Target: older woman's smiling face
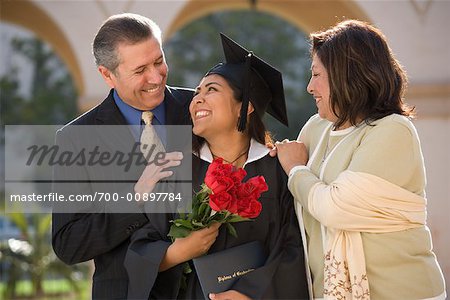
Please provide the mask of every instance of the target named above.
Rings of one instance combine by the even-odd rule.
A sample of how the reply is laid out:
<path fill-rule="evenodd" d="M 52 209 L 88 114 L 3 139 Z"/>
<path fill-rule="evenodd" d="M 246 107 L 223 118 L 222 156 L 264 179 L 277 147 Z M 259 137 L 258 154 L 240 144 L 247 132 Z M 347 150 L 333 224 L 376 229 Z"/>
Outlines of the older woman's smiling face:
<path fill-rule="evenodd" d="M 330 89 L 328 77 L 328 73 L 325 67 L 320 60 L 318 56 L 315 53 L 312 60 L 311 69 L 312 75 L 306 90 L 314 97 L 318 109 L 318 113 L 321 118 L 326 119 L 334 123 L 337 119 L 336 115 L 332 111 L 330 103 Z"/>

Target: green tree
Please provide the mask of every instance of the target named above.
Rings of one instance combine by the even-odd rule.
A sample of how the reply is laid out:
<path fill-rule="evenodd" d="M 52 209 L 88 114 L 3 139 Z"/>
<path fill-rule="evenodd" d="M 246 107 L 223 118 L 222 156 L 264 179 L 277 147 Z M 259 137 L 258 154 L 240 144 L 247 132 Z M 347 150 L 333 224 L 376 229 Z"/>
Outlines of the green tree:
<path fill-rule="evenodd" d="M 219 36 L 219 31 L 224 33 L 254 52 L 282 72 L 290 126 L 287 128 L 277 122 L 270 116 L 266 116 L 268 127 L 275 135 L 275 139 L 296 138 L 300 129 L 310 116 L 316 111 L 314 102 L 306 92 L 306 85 L 309 79 L 309 47 L 305 35 L 289 23 L 275 16 L 252 10 L 248 11 L 226 11 L 212 14 L 191 23 L 179 31 L 164 45 L 168 63 L 170 67 L 169 78 L 169 83 L 175 85 L 195 87 L 207 70 L 224 59 Z"/>
<path fill-rule="evenodd" d="M 17 78 L 17 69 L 10 69 L 8 76 L 2 76 L 0 79 L 0 93 L 2 118 L 1 119 L 2 125 L 9 123 L 14 124 L 10 122 L 16 118 L 21 118 L 21 112 L 25 104 L 25 99 L 18 94 L 19 86 L 19 82 Z"/>
<path fill-rule="evenodd" d="M 32 295 L 37 298 L 45 296 L 43 285 L 44 279 L 50 275 L 62 276 L 70 285 L 75 293 L 81 293 L 79 284 L 75 277 L 77 272 L 87 272 L 87 265 L 83 264 L 71 267 L 62 263 L 56 256 L 51 247 L 51 214 L 34 214 L 26 215 L 22 213 L 13 213 L 8 215 L 9 218 L 20 230 L 23 240 L 11 239 L 0 244 L 0 248 L 2 259 L 8 266 L 7 274 L 9 275 L 4 293 L 5 298 L 10 299 L 16 297 L 16 285 L 19 279 L 26 275 L 30 278 L 32 285 Z"/>
<path fill-rule="evenodd" d="M 1 124 L 3 130 L 3 125 L 39 125 L 62 124 L 75 117 L 78 112 L 76 104 L 77 94 L 71 78 L 65 66 L 48 45 L 33 36 L 32 38 L 13 38 L 10 45 L 14 54 L 26 58 L 32 70 L 30 89 L 27 94 L 21 93 L 21 88 L 24 83 L 20 75 L 20 66 L 12 65 L 5 75 L 0 77 Z M 79 286 L 74 278 L 74 274 L 81 269 L 86 274 L 86 265 L 81 265 L 74 268 L 62 263 L 53 252 L 51 245 L 51 214 L 31 214 L 15 213 L 6 215 L 21 232 L 21 240 L 0 241 L 0 255 L 2 259 L 2 267 L 7 266 L 2 272 L 7 279 L 5 293 L 6 298 L 14 297 L 17 281 L 27 275 L 32 284 L 34 297 L 44 295 L 43 282 L 49 274 L 64 278 L 73 288 L 75 292 L 79 292 Z M 4 202 L 5 192 L 0 190 L 1 204 Z M 4 143 L 2 130 L 1 144 Z"/>
<path fill-rule="evenodd" d="M 6 43 L 10 42 L 11 52 L 26 59 L 32 70 L 30 89 L 25 96 L 21 92 L 21 87 L 26 84 L 20 75 L 25 71 L 20 72 L 20 66 L 12 64 L 5 74 L 0 77 L 0 83 L 1 123 L 2 127 L 0 139 L 0 144 L 4 150 L 4 125 L 44 125 L 63 124 L 76 116 L 78 112 L 76 103 L 77 93 L 72 80 L 64 64 L 48 45 L 35 37 L 28 38 L 14 38 L 9 41 L 3 41 Z M 0 204 L 4 204 L 4 193 L 3 188 L 0 188 Z M 4 157 L 2 154 L 0 160 L 4 166 Z"/>
<path fill-rule="evenodd" d="M 77 94 L 71 78 L 66 68 L 59 58 L 53 52 L 50 47 L 36 37 L 23 39 L 17 38 L 12 39 L 11 46 L 16 55 L 20 55 L 27 58 L 33 70 L 31 86 L 28 97 L 20 95 L 19 91 L 21 80 L 18 76 L 18 66 L 12 66 L 10 70 L 0 78 L 0 93 L 2 120 L 2 125 L 16 125 L 29 124 L 38 125 L 63 124 L 77 115 L 77 108 L 76 104 Z"/>

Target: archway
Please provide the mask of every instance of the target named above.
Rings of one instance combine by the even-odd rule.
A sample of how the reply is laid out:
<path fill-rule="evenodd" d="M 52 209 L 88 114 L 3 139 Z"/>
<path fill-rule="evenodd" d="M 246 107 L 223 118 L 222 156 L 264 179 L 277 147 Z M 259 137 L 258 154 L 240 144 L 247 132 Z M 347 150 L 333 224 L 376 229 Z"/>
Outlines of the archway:
<path fill-rule="evenodd" d="M 28 0 L 18 1 L 7 1 L 1 0 L 1 6 L 2 10 L 1 17 L 2 21 L 4 21 L 19 25 L 32 31 L 38 36 L 50 44 L 56 53 L 59 55 L 66 65 L 73 79 L 79 95 L 80 96 L 84 94 L 84 84 L 80 68 L 75 55 L 65 35 L 52 19 L 40 8 Z"/>
<path fill-rule="evenodd" d="M 334 24 L 343 19 L 352 18 L 370 22 L 369 18 L 359 7 L 354 1 L 343 0 L 325 1 L 306 0 L 302 1 L 291 1 L 255 0 L 239 0 L 235 1 L 189 1 L 175 18 L 173 22 L 165 34 L 165 39 L 167 39 L 178 30 L 198 18 L 222 10 L 245 9 L 249 9 L 253 8 L 276 15 L 296 25 L 303 31 L 308 33 L 329 27 Z"/>

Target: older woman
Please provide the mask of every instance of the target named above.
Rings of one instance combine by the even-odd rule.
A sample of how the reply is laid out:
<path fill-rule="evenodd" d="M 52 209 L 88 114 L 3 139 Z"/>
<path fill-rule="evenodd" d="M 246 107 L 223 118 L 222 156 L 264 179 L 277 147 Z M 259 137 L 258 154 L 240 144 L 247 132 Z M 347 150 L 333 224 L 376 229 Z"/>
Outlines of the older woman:
<path fill-rule="evenodd" d="M 297 142 L 285 142 L 277 144 L 278 156 L 285 171 L 289 176 L 289 188 L 298 203 L 297 213 L 308 241 L 307 249 L 315 297 L 347 299 L 445 299 L 445 290 L 443 276 L 433 252 L 430 232 L 426 225 L 425 171 L 423 157 L 417 132 L 410 120 L 414 111 L 402 103 L 407 79 L 405 73 L 393 55 L 382 33 L 372 26 L 362 22 L 349 20 L 338 24 L 329 30 L 311 35 L 312 47 L 312 76 L 307 89 L 314 97 L 319 113 L 312 117 L 302 129 Z"/>

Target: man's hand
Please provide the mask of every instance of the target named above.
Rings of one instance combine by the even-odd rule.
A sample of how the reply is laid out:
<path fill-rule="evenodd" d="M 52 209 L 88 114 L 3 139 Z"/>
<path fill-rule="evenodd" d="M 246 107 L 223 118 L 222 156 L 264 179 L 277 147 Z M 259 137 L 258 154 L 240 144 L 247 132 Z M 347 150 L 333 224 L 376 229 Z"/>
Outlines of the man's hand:
<path fill-rule="evenodd" d="M 158 161 L 158 164 L 152 163 L 147 165 L 134 187 L 134 191 L 141 194 L 150 193 L 154 188 L 158 181 L 164 178 L 171 176 L 174 172 L 166 170 L 168 168 L 178 166 L 180 165 L 184 155 L 180 152 L 172 152 L 170 153 L 166 153 L 164 161 Z"/>
<path fill-rule="evenodd" d="M 293 167 L 301 165 L 306 165 L 308 161 L 308 152 L 306 147 L 303 142 L 297 141 L 291 141 L 285 140 L 282 142 L 276 142 L 275 145 L 276 149 L 276 153 L 281 164 L 287 175 Z"/>
<path fill-rule="evenodd" d="M 215 294 L 211 293 L 209 294 L 209 298 L 212 300 L 250 300 L 252 299 L 243 294 L 237 291 L 233 290 L 229 290 L 224 292 Z"/>

